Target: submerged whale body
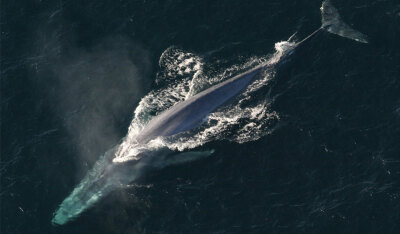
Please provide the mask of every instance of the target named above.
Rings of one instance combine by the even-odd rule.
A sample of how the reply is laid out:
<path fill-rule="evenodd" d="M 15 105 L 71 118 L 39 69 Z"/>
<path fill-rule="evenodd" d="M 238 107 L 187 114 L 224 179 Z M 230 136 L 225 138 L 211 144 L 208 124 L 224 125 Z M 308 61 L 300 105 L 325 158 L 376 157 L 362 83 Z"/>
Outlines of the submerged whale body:
<path fill-rule="evenodd" d="M 188 131 L 201 125 L 203 119 L 208 115 L 240 93 L 250 84 L 266 69 L 278 66 L 289 56 L 295 52 L 305 48 L 306 42 L 309 41 L 322 31 L 328 32 L 360 42 L 367 43 L 366 36 L 346 25 L 341 19 L 336 9 L 331 5 L 330 1 L 324 1 L 321 8 L 322 20 L 322 26 L 307 37 L 301 41 L 297 43 L 275 63 L 262 64 L 244 73 L 238 75 L 210 88 L 203 91 L 179 103 L 152 119 L 141 131 L 136 137 L 135 140 L 138 145 L 143 145 L 147 144 L 152 140 L 158 137 L 172 136 L 179 133 Z M 77 217 L 83 212 L 112 191 L 124 185 L 132 182 L 150 168 L 162 168 L 172 164 L 182 163 L 194 160 L 211 155 L 214 151 L 196 152 L 187 152 L 168 156 L 171 152 L 160 151 L 146 152 L 146 155 L 139 160 L 129 162 L 117 163 L 112 159 L 117 155 L 124 154 L 123 150 L 114 147 L 102 156 L 84 178 L 81 182 L 61 204 L 55 213 L 52 222 L 55 225 L 62 225 Z"/>

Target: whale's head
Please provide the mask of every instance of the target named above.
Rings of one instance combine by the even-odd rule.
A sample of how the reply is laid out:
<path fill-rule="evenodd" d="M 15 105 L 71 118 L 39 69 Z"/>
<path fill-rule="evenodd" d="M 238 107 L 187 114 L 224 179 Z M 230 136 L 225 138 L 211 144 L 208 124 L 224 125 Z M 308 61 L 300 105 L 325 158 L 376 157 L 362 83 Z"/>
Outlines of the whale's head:
<path fill-rule="evenodd" d="M 125 186 L 140 176 L 145 168 L 144 163 L 145 160 L 140 160 L 121 163 L 114 163 L 110 154 L 114 155 L 115 149 L 108 152 L 99 159 L 83 179 L 77 187 L 75 187 L 71 194 L 63 201 L 55 212 L 52 221 L 52 225 L 63 225 L 77 217 L 83 212 L 89 208 L 112 191 L 118 188 Z"/>

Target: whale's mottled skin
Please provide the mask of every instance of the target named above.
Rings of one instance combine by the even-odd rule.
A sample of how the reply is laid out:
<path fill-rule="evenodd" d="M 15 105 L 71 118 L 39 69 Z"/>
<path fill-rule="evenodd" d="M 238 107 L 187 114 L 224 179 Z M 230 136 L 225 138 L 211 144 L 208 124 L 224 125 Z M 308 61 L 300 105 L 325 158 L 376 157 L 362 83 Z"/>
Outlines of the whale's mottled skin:
<path fill-rule="evenodd" d="M 138 142 L 143 144 L 159 136 L 169 136 L 192 129 L 193 128 L 197 127 L 206 116 L 220 106 L 238 94 L 251 83 L 254 78 L 264 69 L 264 66 L 259 66 L 239 75 L 199 93 L 178 104 L 151 120 L 141 132 L 136 139 Z"/>
<path fill-rule="evenodd" d="M 331 4 L 329 0 L 327 0 L 322 3 L 321 11 L 322 15 L 322 26 L 307 37 L 294 45 L 279 58 L 279 61 L 269 64 L 262 64 L 246 72 L 231 78 L 219 84 L 209 88 L 179 103 L 152 119 L 137 136 L 135 139 L 139 145 L 144 145 L 155 138 L 165 136 L 171 136 L 194 128 L 200 125 L 203 119 L 218 108 L 239 94 L 261 74 L 266 69 L 270 67 L 277 68 L 286 61 L 295 52 L 305 52 L 307 47 L 305 42 L 309 41 L 321 32 L 328 32 L 360 42 L 367 43 L 367 37 L 342 22 L 337 11 Z M 159 151 L 151 152 L 145 156 L 137 160 L 133 160 L 122 163 L 114 163 L 113 158 L 116 154 L 116 146 L 104 154 L 96 163 L 81 182 L 61 204 L 55 213 L 52 222 L 55 225 L 62 225 L 77 217 L 83 212 L 112 191 L 126 184 L 133 182 L 149 168 L 161 168 L 173 164 L 182 163 L 198 159 L 212 154 L 213 151 L 176 153 L 171 156 Z"/>

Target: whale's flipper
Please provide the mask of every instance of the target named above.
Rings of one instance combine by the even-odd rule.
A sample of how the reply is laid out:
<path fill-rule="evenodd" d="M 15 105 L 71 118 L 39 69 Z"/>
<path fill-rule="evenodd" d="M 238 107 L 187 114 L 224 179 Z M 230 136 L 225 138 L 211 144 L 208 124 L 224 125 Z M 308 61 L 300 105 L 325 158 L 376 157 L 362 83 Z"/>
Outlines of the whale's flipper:
<path fill-rule="evenodd" d="M 363 43 L 368 43 L 367 36 L 351 28 L 350 26 L 343 22 L 336 8 L 331 4 L 330 0 L 327 0 L 322 3 L 321 9 L 322 21 L 322 28 L 331 33 L 344 37 Z"/>
<path fill-rule="evenodd" d="M 157 166 L 161 168 L 173 165 L 176 165 L 193 161 L 210 156 L 211 155 L 214 153 L 214 150 L 210 150 L 206 151 L 197 151 L 185 152 L 170 156 L 163 161 L 162 164 L 158 165 Z"/>

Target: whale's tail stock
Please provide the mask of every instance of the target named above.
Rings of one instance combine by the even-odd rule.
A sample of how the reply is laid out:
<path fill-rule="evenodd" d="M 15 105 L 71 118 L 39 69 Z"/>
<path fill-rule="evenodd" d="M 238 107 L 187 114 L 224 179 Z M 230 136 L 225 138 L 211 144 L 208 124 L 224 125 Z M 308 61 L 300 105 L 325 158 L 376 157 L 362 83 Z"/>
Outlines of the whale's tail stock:
<path fill-rule="evenodd" d="M 321 7 L 322 24 L 321 28 L 330 33 L 354 40 L 358 42 L 364 43 L 368 43 L 368 39 L 367 36 L 356 30 L 352 28 L 343 21 L 340 16 L 336 8 L 332 4 L 330 0 L 324 0 Z"/>

